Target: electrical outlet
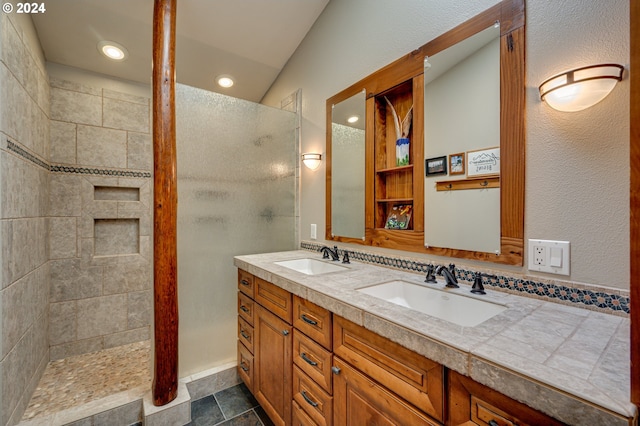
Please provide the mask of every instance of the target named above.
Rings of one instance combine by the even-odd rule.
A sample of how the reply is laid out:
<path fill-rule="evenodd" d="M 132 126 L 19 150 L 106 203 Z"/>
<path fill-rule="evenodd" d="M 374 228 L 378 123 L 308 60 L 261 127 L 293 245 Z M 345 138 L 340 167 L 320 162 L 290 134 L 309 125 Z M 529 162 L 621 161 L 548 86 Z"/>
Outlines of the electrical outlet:
<path fill-rule="evenodd" d="M 528 239 L 528 270 L 564 275 L 570 275 L 570 263 L 569 259 L 570 249 L 570 243 L 566 241 Z"/>
<path fill-rule="evenodd" d="M 538 245 L 534 245 L 533 248 L 533 264 L 535 265 L 539 265 L 543 266 L 546 265 L 547 251 L 545 246 Z"/>

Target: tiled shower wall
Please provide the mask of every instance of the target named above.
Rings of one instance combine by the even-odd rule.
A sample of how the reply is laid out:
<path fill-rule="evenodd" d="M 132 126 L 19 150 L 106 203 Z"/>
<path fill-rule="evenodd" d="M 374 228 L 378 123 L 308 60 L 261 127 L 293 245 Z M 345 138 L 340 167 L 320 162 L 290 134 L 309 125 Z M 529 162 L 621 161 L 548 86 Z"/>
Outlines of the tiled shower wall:
<path fill-rule="evenodd" d="M 39 45 L 34 46 L 30 39 L 31 18 L 1 13 L 0 19 L 0 281 L 0 425 L 14 424 L 19 421 L 49 359 L 47 332 L 49 328 L 49 294 L 48 231 L 50 223 L 48 217 L 49 192 L 48 188 L 49 88 L 47 75 Z"/>
<path fill-rule="evenodd" d="M 114 91 L 51 78 L 50 183 L 50 265 L 51 269 L 49 335 L 51 360 L 149 339 L 152 303 L 151 264 L 152 254 L 151 241 L 152 153 L 150 126 L 150 99 Z"/>

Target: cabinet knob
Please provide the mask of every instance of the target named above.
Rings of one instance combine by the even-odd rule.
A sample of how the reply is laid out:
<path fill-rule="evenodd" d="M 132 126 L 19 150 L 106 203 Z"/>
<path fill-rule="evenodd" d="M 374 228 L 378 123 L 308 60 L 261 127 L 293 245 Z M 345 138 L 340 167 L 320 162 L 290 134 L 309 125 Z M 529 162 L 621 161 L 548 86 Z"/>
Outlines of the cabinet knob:
<path fill-rule="evenodd" d="M 243 279 L 241 280 L 241 284 L 245 286 L 249 286 L 249 282 L 247 280 Z"/>
<path fill-rule="evenodd" d="M 286 330 L 282 330 L 282 334 L 285 336 L 289 335 L 289 331 L 285 329 Z"/>
<path fill-rule="evenodd" d="M 245 306 L 243 305 L 241 306 L 240 307 L 240 308 L 243 312 L 248 313 L 251 311 Z"/>
<path fill-rule="evenodd" d="M 337 375 L 340 374 L 341 370 L 340 368 L 336 366 L 332 366 L 331 369 L 332 372 Z"/>
<path fill-rule="evenodd" d="M 244 339 L 249 339 L 250 335 L 248 334 L 243 330 L 241 330 L 241 333 L 242 337 L 246 338 Z"/>
<path fill-rule="evenodd" d="M 249 369 L 243 361 L 240 365 L 241 369 L 246 372 L 250 371 L 249 370 Z"/>

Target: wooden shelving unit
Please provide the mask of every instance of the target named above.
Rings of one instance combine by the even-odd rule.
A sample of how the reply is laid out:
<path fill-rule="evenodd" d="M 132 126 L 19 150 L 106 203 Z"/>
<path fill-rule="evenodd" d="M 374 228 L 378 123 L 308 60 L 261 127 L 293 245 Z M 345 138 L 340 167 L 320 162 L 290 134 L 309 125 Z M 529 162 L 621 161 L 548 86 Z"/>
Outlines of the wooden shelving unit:
<path fill-rule="evenodd" d="M 421 105 L 416 108 L 416 98 L 421 99 L 421 93 L 417 96 L 415 84 L 422 85 L 411 79 L 375 95 L 373 104 L 374 110 L 373 148 L 374 154 L 374 228 L 387 230 L 385 226 L 387 218 L 394 207 L 411 205 L 411 219 L 406 229 L 399 230 L 389 229 L 387 231 L 406 232 L 416 231 L 416 223 L 420 223 L 417 228 L 422 229 L 422 218 L 416 216 L 415 207 L 422 204 L 422 185 L 416 183 L 417 178 L 421 178 L 422 173 L 417 165 L 421 163 L 422 154 L 423 139 L 415 136 L 421 132 L 422 120 L 417 117 L 416 111 L 421 111 Z M 393 106 L 401 120 L 405 117 L 409 110 L 413 108 L 413 118 L 409 135 L 410 145 L 409 164 L 398 166 L 396 162 L 396 142 L 397 136 L 392 112 L 387 102 L 387 98 Z"/>

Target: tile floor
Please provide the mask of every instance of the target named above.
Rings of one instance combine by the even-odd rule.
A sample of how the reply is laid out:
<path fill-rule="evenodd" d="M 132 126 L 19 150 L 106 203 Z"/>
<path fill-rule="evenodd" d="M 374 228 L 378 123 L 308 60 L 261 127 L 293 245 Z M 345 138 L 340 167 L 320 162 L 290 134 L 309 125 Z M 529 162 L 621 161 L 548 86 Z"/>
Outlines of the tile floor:
<path fill-rule="evenodd" d="M 243 383 L 235 386 L 191 402 L 191 414 L 192 420 L 189 426 L 212 426 L 216 425 L 233 426 L 272 426 L 273 424 L 253 396 Z"/>

